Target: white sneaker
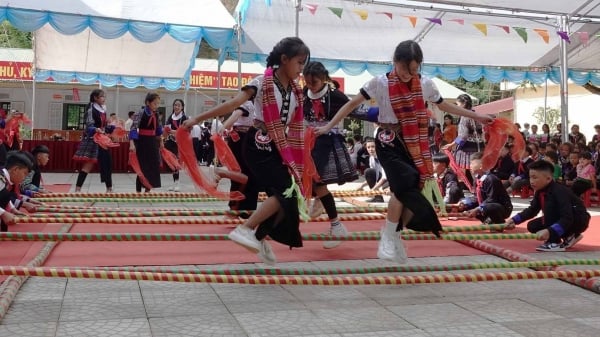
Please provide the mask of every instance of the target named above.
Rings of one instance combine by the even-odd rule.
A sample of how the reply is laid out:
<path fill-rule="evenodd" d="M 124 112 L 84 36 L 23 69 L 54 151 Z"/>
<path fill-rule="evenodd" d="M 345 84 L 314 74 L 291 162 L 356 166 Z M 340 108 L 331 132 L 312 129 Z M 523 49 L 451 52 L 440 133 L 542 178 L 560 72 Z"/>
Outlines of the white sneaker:
<path fill-rule="evenodd" d="M 180 187 L 179 183 L 175 183 L 175 184 L 170 187 L 169 187 L 168 191 L 180 192 L 178 191 L 180 191 Z"/>
<path fill-rule="evenodd" d="M 266 240 L 261 240 L 261 245 L 260 250 L 257 255 L 263 263 L 272 266 L 276 264 L 276 258 L 271 246 Z"/>
<path fill-rule="evenodd" d="M 341 237 L 346 237 L 348 234 L 347 230 L 343 224 L 339 222 L 335 225 L 332 225 L 329 230 L 329 235 Z M 335 248 L 340 245 L 343 241 L 324 241 L 322 246 L 326 249 L 330 249 Z"/>
<path fill-rule="evenodd" d="M 399 264 L 405 264 L 408 260 L 406 250 L 402 240 L 399 236 L 399 232 L 395 237 L 395 253 L 396 253 L 395 257 L 395 261 Z"/>
<path fill-rule="evenodd" d="M 394 261 L 396 253 L 395 248 L 394 235 L 390 234 L 383 228 L 380 233 L 380 239 L 378 247 L 377 257 L 381 259 L 386 260 Z"/>
<path fill-rule="evenodd" d="M 382 230 L 377 254 L 378 258 L 395 262 L 402 264 L 407 263 L 407 255 L 402 241 L 399 237 L 399 233 L 394 231 L 394 234 L 389 234 L 386 230 Z"/>
<path fill-rule="evenodd" d="M 255 238 L 255 231 L 243 225 L 238 225 L 234 230 L 229 233 L 229 239 L 242 246 L 254 253 L 258 253 L 261 249 L 261 242 Z"/>
<path fill-rule="evenodd" d="M 320 215 L 324 213 L 324 207 L 320 199 L 318 198 L 314 198 L 310 208 L 309 213 L 310 218 L 316 218 L 320 216 Z"/>

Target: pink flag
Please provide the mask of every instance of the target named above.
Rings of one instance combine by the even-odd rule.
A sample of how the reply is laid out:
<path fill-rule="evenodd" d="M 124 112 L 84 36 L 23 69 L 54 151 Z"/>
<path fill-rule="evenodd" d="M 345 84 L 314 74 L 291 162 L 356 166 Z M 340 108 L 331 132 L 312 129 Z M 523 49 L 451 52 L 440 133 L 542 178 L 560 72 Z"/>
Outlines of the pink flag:
<path fill-rule="evenodd" d="M 587 47 L 589 43 L 589 33 L 587 32 L 577 32 L 577 33 L 579 37 L 580 43 L 585 47 Z"/>
<path fill-rule="evenodd" d="M 311 14 L 314 15 L 316 12 L 318 5 L 312 4 L 304 4 L 304 7 L 308 9 Z"/>
<path fill-rule="evenodd" d="M 376 12 L 376 14 L 383 14 L 387 16 L 391 19 L 393 19 L 393 14 L 390 12 Z"/>
<path fill-rule="evenodd" d="M 74 88 L 72 89 L 73 95 L 73 101 L 77 102 L 81 100 L 80 99 L 78 88 Z"/>
<path fill-rule="evenodd" d="M 451 19 L 447 21 L 450 21 L 455 22 L 461 25 L 464 25 L 465 21 L 464 19 Z"/>

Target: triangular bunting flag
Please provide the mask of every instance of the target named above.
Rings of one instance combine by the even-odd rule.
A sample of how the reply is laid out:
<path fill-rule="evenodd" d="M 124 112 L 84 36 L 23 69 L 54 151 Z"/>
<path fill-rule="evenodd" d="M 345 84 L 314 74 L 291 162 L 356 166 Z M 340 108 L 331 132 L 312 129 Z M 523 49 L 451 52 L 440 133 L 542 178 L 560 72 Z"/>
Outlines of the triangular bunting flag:
<path fill-rule="evenodd" d="M 473 25 L 485 36 L 487 36 L 487 24 L 479 23 L 474 23 Z"/>
<path fill-rule="evenodd" d="M 452 21 L 457 23 L 461 25 L 464 25 L 465 20 L 463 19 L 451 19 L 447 21 Z"/>
<path fill-rule="evenodd" d="M 495 26 L 500 28 L 504 30 L 507 34 L 510 33 L 510 28 L 509 26 L 499 25 L 495 25 Z"/>
<path fill-rule="evenodd" d="M 521 27 L 513 27 L 513 28 L 517 33 L 523 40 L 526 44 L 527 43 L 528 37 L 528 35 L 525 28 Z"/>
<path fill-rule="evenodd" d="M 314 4 L 304 4 L 303 6 L 308 9 L 311 14 L 313 15 L 315 14 L 318 7 L 318 5 Z"/>
<path fill-rule="evenodd" d="M 437 18 L 425 18 L 432 23 L 442 25 L 442 23 L 441 19 Z"/>
<path fill-rule="evenodd" d="M 387 16 L 391 19 L 393 19 L 393 14 L 390 12 L 376 12 L 376 14 L 383 14 Z"/>
<path fill-rule="evenodd" d="M 359 15 L 362 20 L 366 20 L 368 17 L 368 12 L 365 10 L 354 9 L 353 12 Z"/>
<path fill-rule="evenodd" d="M 568 33 L 564 31 L 557 31 L 557 33 L 560 37 L 562 39 L 568 42 L 569 43 L 571 43 Z"/>
<path fill-rule="evenodd" d="M 547 44 L 549 43 L 549 35 L 547 30 L 543 29 L 532 29 L 537 33 L 538 33 Z"/>
<path fill-rule="evenodd" d="M 417 17 L 415 16 L 406 16 L 409 20 L 410 21 L 413 28 L 416 26 L 417 21 Z"/>
<path fill-rule="evenodd" d="M 577 32 L 577 33 L 579 37 L 580 43 L 585 47 L 587 47 L 589 42 L 589 33 L 587 32 Z"/>
<path fill-rule="evenodd" d="M 327 8 L 331 10 L 331 12 L 332 12 L 337 16 L 340 18 L 341 18 L 343 12 L 343 8 L 329 7 Z"/>

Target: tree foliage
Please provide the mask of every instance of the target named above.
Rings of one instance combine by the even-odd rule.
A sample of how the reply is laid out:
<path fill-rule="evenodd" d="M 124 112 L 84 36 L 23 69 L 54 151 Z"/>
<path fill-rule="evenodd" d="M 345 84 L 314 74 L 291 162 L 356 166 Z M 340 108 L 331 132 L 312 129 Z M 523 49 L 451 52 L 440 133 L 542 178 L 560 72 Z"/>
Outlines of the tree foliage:
<path fill-rule="evenodd" d="M 536 120 L 539 125 L 548 124 L 551 130 L 555 130 L 557 124 L 561 123 L 561 110 L 557 108 L 546 107 L 546 110 L 544 114 L 544 107 L 540 106 L 531 114 Z"/>
<path fill-rule="evenodd" d="M 32 49 L 32 32 L 24 32 L 17 29 L 11 25 L 8 21 L 5 21 L 0 24 L 0 48 L 15 48 Z"/>
<path fill-rule="evenodd" d="M 468 93 L 468 94 L 477 98 L 480 104 L 484 104 L 504 98 L 506 97 L 501 90 L 499 84 L 490 82 L 483 78 L 475 82 L 469 82 L 461 78 L 455 80 L 451 80 L 443 78 L 443 80 L 456 87 Z"/>

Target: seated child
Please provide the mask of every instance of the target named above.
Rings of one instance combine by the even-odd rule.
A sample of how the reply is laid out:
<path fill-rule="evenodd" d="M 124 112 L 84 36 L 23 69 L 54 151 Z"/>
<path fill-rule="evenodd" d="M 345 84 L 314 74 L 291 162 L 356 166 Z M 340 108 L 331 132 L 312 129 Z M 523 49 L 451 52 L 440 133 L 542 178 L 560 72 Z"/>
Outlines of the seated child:
<path fill-rule="evenodd" d="M 438 153 L 432 156 L 434 173 L 434 177 L 437 181 L 440 188 L 441 193 L 444 198 L 444 204 L 457 204 L 461 198 L 464 198 L 464 194 L 458 183 L 458 176 L 448 167 L 450 164 L 450 160 L 446 154 L 442 153 Z"/>
<path fill-rule="evenodd" d="M 525 151 L 523 155 L 523 158 L 516 163 L 515 172 L 510 176 L 508 181 L 503 186 L 508 187 L 507 192 L 510 193 L 513 191 L 520 191 L 523 186 L 529 186 L 529 165 L 535 161 L 532 158 L 532 154 L 533 152 L 532 147 L 527 146 L 529 147 L 525 147 Z"/>
<path fill-rule="evenodd" d="M 592 155 L 588 152 L 579 153 L 579 163 L 576 167 L 577 176 L 573 182 L 572 187 L 571 187 L 575 195 L 580 196 L 588 190 L 592 189 L 592 191 L 596 191 L 596 174 L 594 166 L 592 163 Z"/>
<path fill-rule="evenodd" d="M 576 168 L 579 163 L 579 154 L 574 152 L 569 154 L 568 161 L 566 164 L 562 165 L 563 179 L 563 183 L 568 186 L 572 186 L 574 181 L 577 176 L 577 172 Z"/>
<path fill-rule="evenodd" d="M 387 179 L 386 175 L 377 157 L 376 151 L 375 140 L 374 138 L 368 138 L 365 142 L 365 146 L 369 155 L 369 168 L 365 170 L 365 181 L 356 190 L 362 190 L 367 184 L 371 190 L 382 190 L 386 187 Z M 376 195 L 366 201 L 370 203 L 380 202 L 384 202 L 383 195 Z"/>
<path fill-rule="evenodd" d="M 47 146 L 43 145 L 38 145 L 32 149 L 30 159 L 33 160 L 33 166 L 30 172 L 24 180 L 20 185 L 21 193 L 31 197 L 36 193 L 47 193 L 49 192 L 42 187 L 41 167 L 45 166 L 48 162 L 50 157 L 50 152 Z"/>
<path fill-rule="evenodd" d="M 483 152 L 479 152 L 472 155 L 470 159 L 470 169 L 476 180 L 476 194 L 478 207 L 465 212 L 468 217 L 475 217 L 481 221 L 488 224 L 497 224 L 504 223 L 504 219 L 510 216 L 513 206 L 509 195 L 499 179 L 495 175 L 485 172 L 482 167 Z"/>
<path fill-rule="evenodd" d="M 20 214 L 17 209 L 30 198 L 26 196 L 17 197 L 17 190 L 20 184 L 28 174 L 33 164 L 29 158 L 24 153 L 12 151 L 7 154 L 5 167 L 0 172 L 0 230 L 4 232 L 8 231 L 8 226 L 15 223 L 14 215 L 11 213 Z"/>
<path fill-rule="evenodd" d="M 573 193 L 571 189 L 554 181 L 553 177 L 554 167 L 551 163 L 544 161 L 538 161 L 530 165 L 530 182 L 535 194 L 529 207 L 506 221 L 507 229 L 515 228 L 514 226 L 534 217 L 541 211 L 544 215 L 528 222 L 527 227 L 528 231 L 537 234 L 537 239 L 546 242 L 535 249 L 539 251 L 563 251 L 571 247 L 583 238 L 582 233 L 588 228 L 590 217 L 581 199 Z"/>
<path fill-rule="evenodd" d="M 506 144 L 500 151 L 500 156 L 495 167 L 490 172 L 495 175 L 503 182 L 509 181 L 510 176 L 514 173 L 515 169 L 515 164 L 511 156 L 511 151 L 512 145 Z"/>
<path fill-rule="evenodd" d="M 555 152 L 546 152 L 546 154 L 543 159 L 544 160 L 550 162 L 554 167 L 553 179 L 557 182 L 562 182 L 562 168 L 560 164 L 558 162 L 558 154 Z"/>

